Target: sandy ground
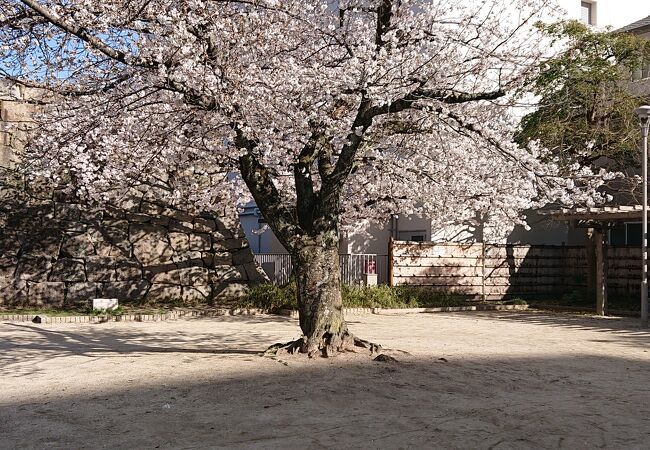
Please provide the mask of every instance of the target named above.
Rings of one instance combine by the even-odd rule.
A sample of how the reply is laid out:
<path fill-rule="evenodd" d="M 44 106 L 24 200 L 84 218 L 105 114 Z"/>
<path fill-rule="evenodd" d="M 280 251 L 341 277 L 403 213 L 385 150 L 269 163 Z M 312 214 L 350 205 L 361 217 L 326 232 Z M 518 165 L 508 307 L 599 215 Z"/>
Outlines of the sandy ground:
<path fill-rule="evenodd" d="M 399 364 L 373 362 L 365 355 L 313 360 L 292 357 L 283 362 L 256 355 L 270 343 L 296 337 L 297 321 L 273 316 L 184 320 L 176 322 L 42 325 L 0 323 L 0 448 L 45 449 L 119 448 L 138 449 L 275 448 L 279 449 L 420 448 L 500 449 L 555 448 L 650 449 L 650 332 L 640 329 L 633 319 L 600 319 L 536 313 L 468 313 L 393 316 L 364 315 L 348 317 L 355 334 L 410 353 L 398 354 Z"/>

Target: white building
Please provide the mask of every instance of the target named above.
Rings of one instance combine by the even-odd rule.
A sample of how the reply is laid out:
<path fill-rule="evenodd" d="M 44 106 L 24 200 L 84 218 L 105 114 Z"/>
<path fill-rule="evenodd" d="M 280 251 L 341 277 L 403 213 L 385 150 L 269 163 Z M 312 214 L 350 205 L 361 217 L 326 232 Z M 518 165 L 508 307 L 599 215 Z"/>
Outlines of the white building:
<path fill-rule="evenodd" d="M 600 29 L 604 29 L 608 27 L 612 29 L 618 29 L 649 15 L 650 15 L 650 2 L 646 0 L 557 0 L 558 4 L 566 11 L 566 18 L 580 20 L 584 23 L 595 26 Z"/>

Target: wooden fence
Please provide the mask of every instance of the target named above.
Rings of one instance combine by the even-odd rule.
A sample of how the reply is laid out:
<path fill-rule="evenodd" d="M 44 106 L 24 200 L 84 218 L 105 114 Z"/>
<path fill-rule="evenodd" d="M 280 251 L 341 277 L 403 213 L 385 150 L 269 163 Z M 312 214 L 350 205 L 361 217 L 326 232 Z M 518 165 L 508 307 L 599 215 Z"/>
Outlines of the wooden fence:
<path fill-rule="evenodd" d="M 389 268 L 389 283 L 396 285 L 403 284 L 425 286 L 437 291 L 462 294 L 489 299 L 500 299 L 506 297 L 540 297 L 564 295 L 587 290 L 589 268 L 585 246 L 566 246 L 469 244 L 437 244 L 429 242 L 418 242 L 394 241 L 389 259 L 392 264 Z M 640 249 L 629 247 L 607 247 L 608 290 L 611 294 L 632 295 L 639 292 L 640 282 Z"/>
<path fill-rule="evenodd" d="M 608 291 L 613 294 L 629 295 L 640 296 L 641 266 L 641 251 L 640 247 L 617 246 L 608 246 L 606 259 L 608 283 Z"/>

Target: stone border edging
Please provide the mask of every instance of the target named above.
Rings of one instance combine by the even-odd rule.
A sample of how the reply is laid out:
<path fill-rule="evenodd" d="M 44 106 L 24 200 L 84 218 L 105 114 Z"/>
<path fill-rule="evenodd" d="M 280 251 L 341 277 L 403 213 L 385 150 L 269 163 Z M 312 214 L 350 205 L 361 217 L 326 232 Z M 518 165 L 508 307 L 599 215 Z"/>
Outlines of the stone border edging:
<path fill-rule="evenodd" d="M 47 314 L 0 314 L 0 322 L 34 322 L 34 318 L 39 318 L 36 323 L 52 324 L 57 323 L 95 323 L 118 322 L 151 322 L 171 320 L 176 320 L 181 318 L 198 317 L 210 317 L 250 315 L 256 315 L 268 313 L 265 310 L 253 308 L 219 308 L 221 309 L 201 310 L 187 310 L 171 311 L 166 313 L 150 314 L 135 313 L 131 314 L 111 315 L 48 316 Z"/>
<path fill-rule="evenodd" d="M 91 323 L 122 322 L 152 322 L 194 317 L 246 316 L 266 314 L 270 311 L 254 308 L 221 308 L 208 310 L 183 310 L 154 314 L 142 314 L 138 313 L 117 315 L 90 315 L 68 316 L 52 316 L 33 314 L 0 314 L 0 322 L 33 322 L 38 316 L 36 323 L 50 324 L 61 323 Z M 344 308 L 344 314 L 348 316 L 353 315 L 373 314 L 380 315 L 396 315 L 426 313 L 457 312 L 472 311 L 496 311 L 515 310 L 519 311 L 528 309 L 528 305 L 474 305 L 470 306 L 416 308 Z M 298 310 L 282 309 L 273 314 L 293 318 L 298 318 Z"/>
<path fill-rule="evenodd" d="M 587 306 L 572 306 L 554 305 L 531 303 L 529 307 L 536 309 L 546 311 L 564 312 L 573 313 L 583 313 L 591 315 L 596 315 L 596 310 Z M 613 309 L 606 308 L 606 316 L 636 317 L 640 317 L 640 311 Z"/>
<path fill-rule="evenodd" d="M 514 310 L 519 311 L 528 309 L 529 305 L 474 305 L 472 306 L 433 307 L 425 308 L 344 308 L 344 315 L 376 314 L 379 315 L 398 315 L 405 314 L 428 313 L 453 312 L 476 311 L 497 311 Z M 294 310 L 282 309 L 277 312 L 278 315 L 294 318 L 298 318 L 298 311 Z"/>

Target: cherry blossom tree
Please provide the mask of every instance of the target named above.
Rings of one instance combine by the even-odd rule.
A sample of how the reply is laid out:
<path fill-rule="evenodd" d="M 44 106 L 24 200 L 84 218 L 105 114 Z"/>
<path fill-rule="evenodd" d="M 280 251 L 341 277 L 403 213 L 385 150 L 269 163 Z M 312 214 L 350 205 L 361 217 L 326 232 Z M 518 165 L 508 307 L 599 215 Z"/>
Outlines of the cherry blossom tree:
<path fill-rule="evenodd" d="M 524 149 L 511 142 L 518 120 L 512 108 L 543 53 L 542 38 L 533 26 L 552 7 L 550 0 L 75 0 L 0 0 L 1 67 L 4 77 L 56 93 L 57 102 L 47 107 L 28 155 L 38 174 L 71 184 L 69 188 L 90 202 L 118 202 L 133 187 L 148 186 L 169 201 L 204 211 L 253 198 L 270 227 L 295 260 L 302 338 L 291 345 L 310 355 L 331 355 L 356 345 L 370 345 L 349 333 L 342 311 L 338 250 L 340 226 L 364 219 L 384 220 L 393 212 L 431 216 L 434 227 L 482 218 L 495 233 L 523 220 L 521 211 L 555 201 L 568 204 L 593 194 L 599 178 L 585 178 L 577 184 L 572 177 L 589 173 L 577 167 L 560 167 L 551 156 L 532 144 Z"/>

